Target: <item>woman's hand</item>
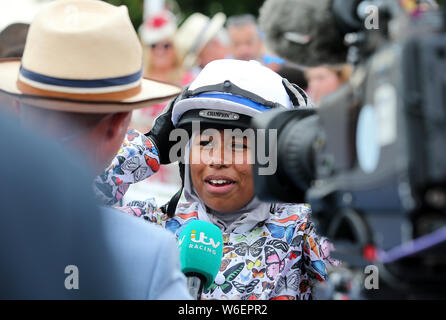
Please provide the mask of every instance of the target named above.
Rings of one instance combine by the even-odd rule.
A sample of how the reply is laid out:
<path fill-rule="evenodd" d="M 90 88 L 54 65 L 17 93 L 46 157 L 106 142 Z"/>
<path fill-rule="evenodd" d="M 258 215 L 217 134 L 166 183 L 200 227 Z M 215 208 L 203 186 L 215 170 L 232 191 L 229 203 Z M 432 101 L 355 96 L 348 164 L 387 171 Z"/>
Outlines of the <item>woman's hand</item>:
<path fill-rule="evenodd" d="M 155 120 L 152 129 L 148 133 L 144 134 L 152 141 L 159 153 L 160 164 L 167 164 L 171 163 L 169 156 L 169 153 L 172 147 L 175 143 L 175 141 L 170 141 L 169 138 L 170 134 L 175 128 L 171 120 L 172 116 L 172 112 L 173 106 L 177 99 L 174 99 L 168 103 L 162 114 L 159 115 Z"/>
<path fill-rule="evenodd" d="M 149 177 L 159 170 L 159 161 L 158 150 L 146 136 L 133 129 L 129 129 L 122 144 L 120 149 L 110 165 L 102 174 L 95 178 L 93 188 L 96 196 L 104 205 L 112 205 L 121 200 L 131 184 L 141 181 Z"/>

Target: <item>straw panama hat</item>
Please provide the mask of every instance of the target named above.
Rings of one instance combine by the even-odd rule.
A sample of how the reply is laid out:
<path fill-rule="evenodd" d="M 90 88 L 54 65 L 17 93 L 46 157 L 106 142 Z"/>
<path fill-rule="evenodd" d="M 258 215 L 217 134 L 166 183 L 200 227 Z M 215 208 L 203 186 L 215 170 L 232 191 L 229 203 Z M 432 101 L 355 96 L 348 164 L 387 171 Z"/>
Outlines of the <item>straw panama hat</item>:
<path fill-rule="evenodd" d="M 182 90 L 178 86 L 142 78 L 142 47 L 131 23 L 126 6 L 117 7 L 98 0 L 62 0 L 49 3 L 38 12 L 30 27 L 22 60 L 16 59 L 8 59 L 0 60 L 0 93 L 11 95 L 34 106 L 62 111 L 92 113 L 105 113 L 122 112 L 157 104 L 174 97 Z"/>
<path fill-rule="evenodd" d="M 176 34 L 174 41 L 180 60 L 183 61 L 183 65 L 187 68 L 193 66 L 200 52 L 209 41 L 221 30 L 225 23 L 227 17 L 222 13 L 216 13 L 212 19 L 200 13 L 194 13 L 181 25 Z"/>

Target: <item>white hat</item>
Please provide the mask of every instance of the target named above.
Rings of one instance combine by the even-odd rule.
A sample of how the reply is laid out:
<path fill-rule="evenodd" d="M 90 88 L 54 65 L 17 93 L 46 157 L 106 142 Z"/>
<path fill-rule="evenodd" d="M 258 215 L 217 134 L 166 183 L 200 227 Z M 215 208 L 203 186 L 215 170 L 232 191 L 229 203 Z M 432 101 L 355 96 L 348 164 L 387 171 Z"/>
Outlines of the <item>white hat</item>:
<path fill-rule="evenodd" d="M 51 109 L 74 112 L 110 113 L 130 110 L 160 103 L 177 95 L 181 89 L 175 86 L 142 78 L 142 47 L 131 23 L 126 6 L 115 7 L 102 1 L 84 0 L 62 0 L 49 3 L 37 14 L 30 27 L 22 59 L 0 60 L 0 92 L 12 95 L 35 106 Z"/>
<path fill-rule="evenodd" d="M 198 56 L 201 51 L 210 40 L 212 40 L 223 27 L 226 20 L 225 14 L 221 13 L 216 13 L 212 19 L 200 13 L 193 13 L 180 27 L 175 36 L 175 46 L 180 60 L 186 68 L 188 68 L 194 65 Z"/>
<path fill-rule="evenodd" d="M 230 59 L 214 60 L 206 65 L 197 77 L 190 85 L 188 89 L 174 106 L 172 112 L 172 121 L 174 125 L 178 125 L 185 112 L 201 110 L 211 111 L 206 114 L 200 113 L 202 118 L 218 118 L 218 113 L 211 112 L 213 110 L 220 112 L 221 118 L 228 117 L 228 124 L 231 120 L 231 114 L 236 113 L 235 117 L 241 117 L 246 116 L 250 117 L 275 107 L 290 109 L 294 107 L 285 86 L 288 82 L 275 72 L 256 61 L 245 61 Z M 297 98 L 301 106 L 308 104 L 308 100 L 302 90 L 301 96 Z M 193 117 L 197 117 L 196 111 Z"/>
<path fill-rule="evenodd" d="M 251 128 L 251 119 L 256 115 L 274 108 L 280 108 L 284 110 L 300 107 L 308 107 L 310 102 L 304 91 L 295 85 L 291 84 L 275 72 L 256 61 L 245 61 L 229 59 L 215 60 L 207 64 L 196 78 L 173 102 L 171 119 L 175 127 L 193 131 L 195 121 L 199 121 L 201 129 L 208 128 L 217 129 L 238 128 L 242 129 Z M 196 200 L 202 202 L 193 187 L 190 176 L 190 168 L 180 162 L 180 173 L 184 182 L 186 200 Z M 180 194 L 182 193 L 183 187 L 170 201 L 167 207 L 167 214 L 173 217 Z M 259 203 L 255 201 L 249 205 L 253 210 L 257 210 Z M 190 141 L 186 148 L 186 160 L 190 151 Z"/>
<path fill-rule="evenodd" d="M 143 24 L 139 27 L 138 31 L 142 42 L 147 45 L 154 44 L 162 40 L 167 39 L 173 38 L 177 29 L 176 20 L 175 16 L 169 11 L 165 10 L 155 14 L 147 17 Z"/>

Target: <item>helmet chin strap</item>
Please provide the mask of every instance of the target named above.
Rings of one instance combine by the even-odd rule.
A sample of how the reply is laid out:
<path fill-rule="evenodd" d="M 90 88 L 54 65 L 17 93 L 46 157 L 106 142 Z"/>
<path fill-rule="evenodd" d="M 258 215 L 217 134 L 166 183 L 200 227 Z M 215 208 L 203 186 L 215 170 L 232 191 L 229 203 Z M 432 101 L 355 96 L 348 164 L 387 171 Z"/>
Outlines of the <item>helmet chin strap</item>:
<path fill-rule="evenodd" d="M 167 203 L 160 207 L 163 213 L 167 214 L 167 216 L 171 218 L 175 216 L 175 214 L 176 208 L 181 197 L 184 187 L 185 164 L 181 162 L 179 162 L 179 167 L 180 175 L 182 183 L 181 187 L 177 192 Z"/>
<path fill-rule="evenodd" d="M 282 83 L 292 103 L 294 108 L 303 107 L 310 107 L 311 103 L 308 98 L 305 92 L 305 91 L 295 84 L 290 83 L 286 78 L 282 78 Z"/>

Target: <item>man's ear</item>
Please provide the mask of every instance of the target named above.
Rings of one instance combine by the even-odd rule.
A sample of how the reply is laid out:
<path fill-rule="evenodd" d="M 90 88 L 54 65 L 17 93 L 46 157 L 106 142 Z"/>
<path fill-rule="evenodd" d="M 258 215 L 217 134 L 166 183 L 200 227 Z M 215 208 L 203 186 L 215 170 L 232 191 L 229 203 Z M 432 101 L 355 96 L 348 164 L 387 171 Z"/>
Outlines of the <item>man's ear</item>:
<path fill-rule="evenodd" d="M 108 129 L 107 132 L 107 138 L 112 139 L 118 135 L 122 135 L 122 131 L 126 132 L 131 116 L 131 112 L 119 112 L 121 113 L 117 113 L 113 114 L 107 122 Z"/>

